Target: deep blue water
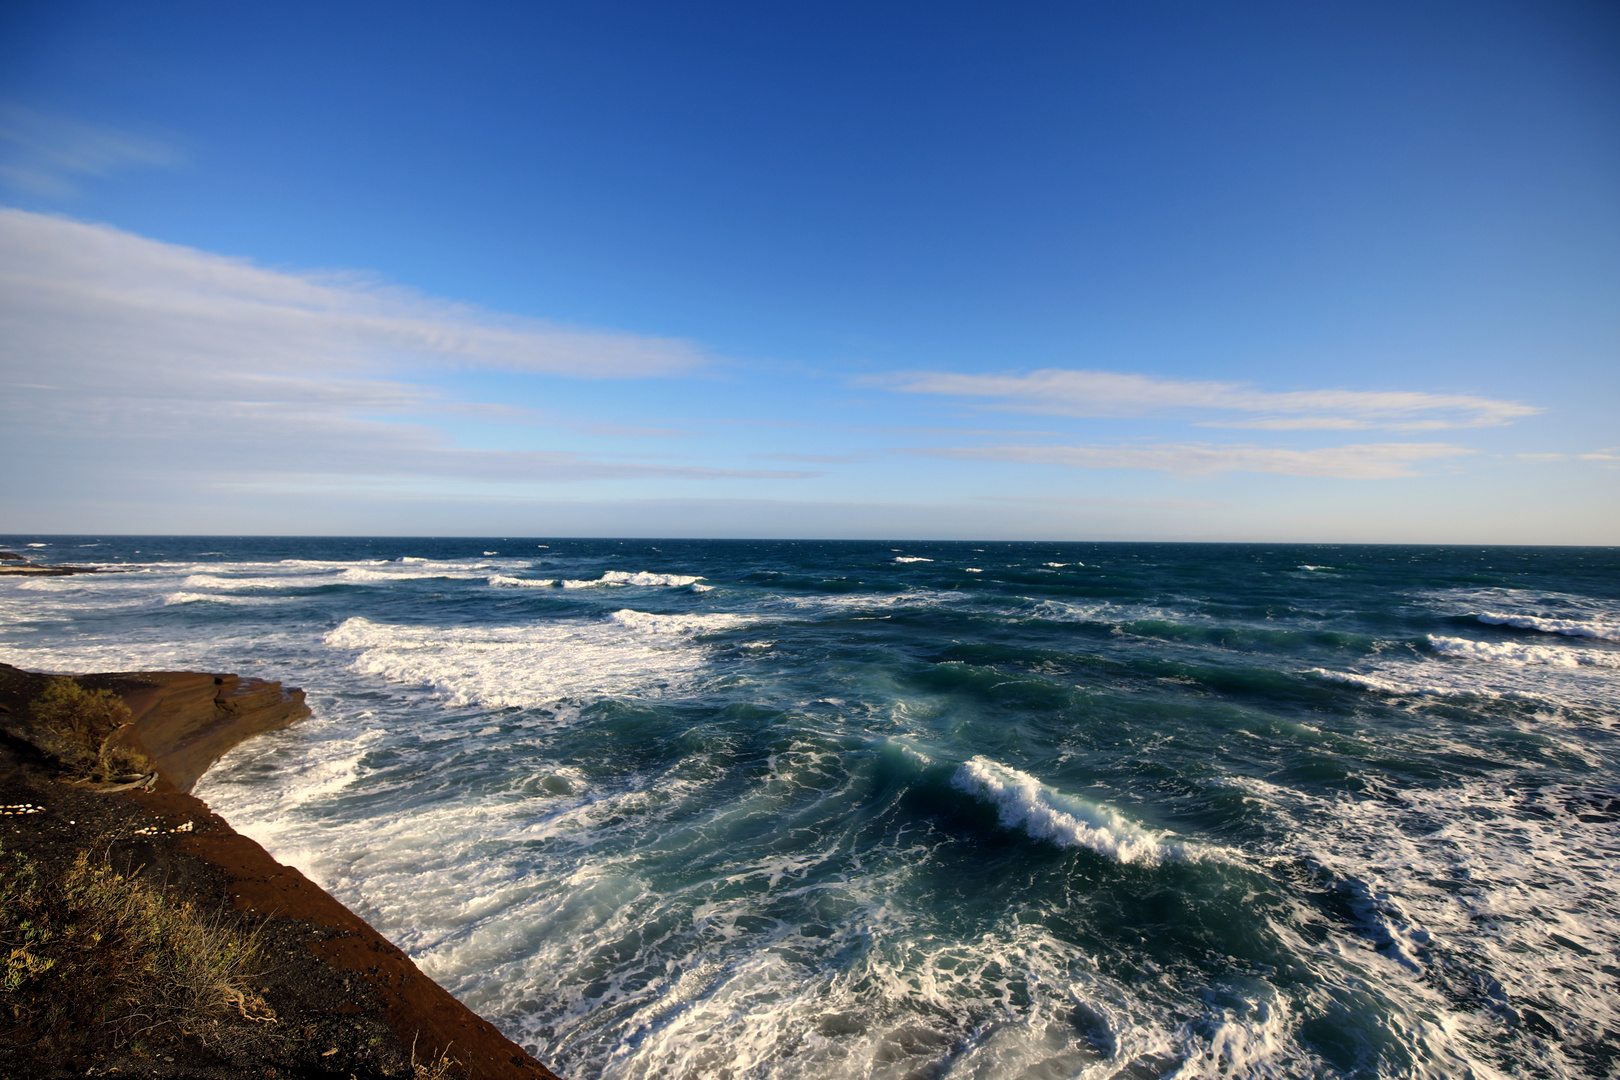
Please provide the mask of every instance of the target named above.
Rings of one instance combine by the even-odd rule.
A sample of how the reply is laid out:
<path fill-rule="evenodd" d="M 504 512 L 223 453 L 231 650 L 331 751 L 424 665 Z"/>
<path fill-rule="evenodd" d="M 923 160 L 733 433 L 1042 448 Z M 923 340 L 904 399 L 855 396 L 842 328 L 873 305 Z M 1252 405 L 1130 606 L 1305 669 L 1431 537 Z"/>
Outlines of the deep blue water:
<path fill-rule="evenodd" d="M 400 942 L 428 972 L 570 1080 L 599 1077 L 1613 1076 L 1620 1056 L 1620 549 L 1359 546 L 7 536 L 0 547 L 125 570 L 120 574 L 0 581 L 0 661 L 52 670 L 202 668 L 279 678 L 307 689 L 314 718 L 243 746 L 203 779 L 197 794 Z"/>

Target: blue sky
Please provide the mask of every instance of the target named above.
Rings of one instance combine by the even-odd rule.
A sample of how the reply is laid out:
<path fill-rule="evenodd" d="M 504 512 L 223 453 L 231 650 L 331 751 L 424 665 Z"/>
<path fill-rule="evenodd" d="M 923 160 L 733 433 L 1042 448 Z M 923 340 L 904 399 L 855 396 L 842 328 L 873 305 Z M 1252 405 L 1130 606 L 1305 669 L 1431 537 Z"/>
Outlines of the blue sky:
<path fill-rule="evenodd" d="M 1055 4 L 0 4 L 0 453 L 5 531 L 791 536 L 1618 543 L 1620 531 L 1620 13 L 1601 3 L 1205 4 L 1122 2 Z"/>

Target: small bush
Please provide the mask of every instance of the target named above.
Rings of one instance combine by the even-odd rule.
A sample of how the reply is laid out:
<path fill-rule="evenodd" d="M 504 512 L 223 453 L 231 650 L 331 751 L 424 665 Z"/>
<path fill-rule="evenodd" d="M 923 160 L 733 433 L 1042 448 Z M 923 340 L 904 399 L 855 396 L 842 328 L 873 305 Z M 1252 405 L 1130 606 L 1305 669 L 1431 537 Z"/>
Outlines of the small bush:
<path fill-rule="evenodd" d="M 130 710 L 116 694 L 108 690 L 88 691 L 69 677 L 52 677 L 45 690 L 29 705 L 34 718 L 43 728 L 41 741 L 45 749 L 57 757 L 78 777 L 99 781 L 126 779 L 154 771 L 153 763 L 137 749 L 112 743 L 116 733 L 132 720 Z"/>
<path fill-rule="evenodd" d="M 253 1026 L 243 1021 L 271 1021 L 275 1016 L 249 983 L 259 959 L 255 940 L 220 918 L 201 917 L 190 903 L 176 903 L 139 879 L 91 863 L 84 852 L 58 872 L 19 853 L 0 852 L 0 950 L 6 957 L 0 1002 L 41 1046 L 64 1049 L 93 1040 L 116 1046 L 154 1040 L 171 1040 L 184 1032 L 207 1042 Z"/>

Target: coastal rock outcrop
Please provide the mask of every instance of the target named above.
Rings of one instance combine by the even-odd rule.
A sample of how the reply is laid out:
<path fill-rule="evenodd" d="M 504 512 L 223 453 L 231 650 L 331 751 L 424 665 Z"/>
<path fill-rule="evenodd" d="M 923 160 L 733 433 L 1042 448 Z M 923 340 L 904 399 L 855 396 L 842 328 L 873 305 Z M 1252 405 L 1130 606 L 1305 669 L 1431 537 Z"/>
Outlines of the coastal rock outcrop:
<path fill-rule="evenodd" d="M 312 714 L 300 688 L 284 688 L 280 682 L 223 674 L 165 671 L 146 671 L 74 676 L 75 680 L 88 690 L 109 690 L 121 697 L 132 713 L 132 724 L 118 735 L 118 740 L 144 752 L 156 765 L 160 782 L 168 789 L 188 793 L 205 770 L 230 749 L 252 736 L 283 728 Z M 22 709 L 43 691 L 50 676 L 0 664 L 0 704 L 9 712 Z M 26 732 L 11 732 L 26 739 Z"/>
<path fill-rule="evenodd" d="M 284 688 L 280 682 L 234 675 L 187 672 L 135 672 L 80 677 L 79 682 L 88 689 L 110 688 L 122 698 L 133 714 L 133 738 L 158 767 L 160 778 L 178 792 L 189 792 L 203 773 L 228 750 L 251 737 L 285 727 L 312 714 L 300 688 Z"/>

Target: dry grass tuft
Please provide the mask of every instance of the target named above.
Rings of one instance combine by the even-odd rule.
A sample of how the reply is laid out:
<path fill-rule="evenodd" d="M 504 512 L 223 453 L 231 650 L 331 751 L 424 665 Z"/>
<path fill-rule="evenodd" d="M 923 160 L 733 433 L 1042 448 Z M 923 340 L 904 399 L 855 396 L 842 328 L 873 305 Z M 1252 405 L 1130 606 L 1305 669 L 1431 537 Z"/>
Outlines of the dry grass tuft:
<path fill-rule="evenodd" d="M 449 1045 L 439 1052 L 437 1057 L 429 1062 L 418 1061 L 416 1054 L 416 1041 L 413 1037 L 411 1053 L 412 1080 L 449 1080 L 460 1075 L 460 1062 L 449 1056 Z"/>
<path fill-rule="evenodd" d="M 5 973 L 0 982 L 0 1006 L 42 1046 L 65 1049 L 94 1039 L 106 1048 L 172 1040 L 183 1034 L 203 1040 L 241 1042 L 241 1029 L 276 1019 L 249 982 L 259 960 L 255 939 L 220 918 L 203 917 L 188 903 L 175 903 L 142 880 L 91 864 L 84 852 L 55 872 L 19 853 L 0 851 L 0 951 L 5 954 Z"/>
<path fill-rule="evenodd" d="M 132 722 L 130 710 L 118 696 L 109 690 L 88 691 L 71 678 L 59 676 L 51 678 L 44 692 L 31 702 L 30 710 L 37 723 L 42 747 L 55 756 L 77 777 L 101 782 L 128 781 L 151 773 L 156 767 L 142 752 L 118 741 L 123 729 Z"/>

